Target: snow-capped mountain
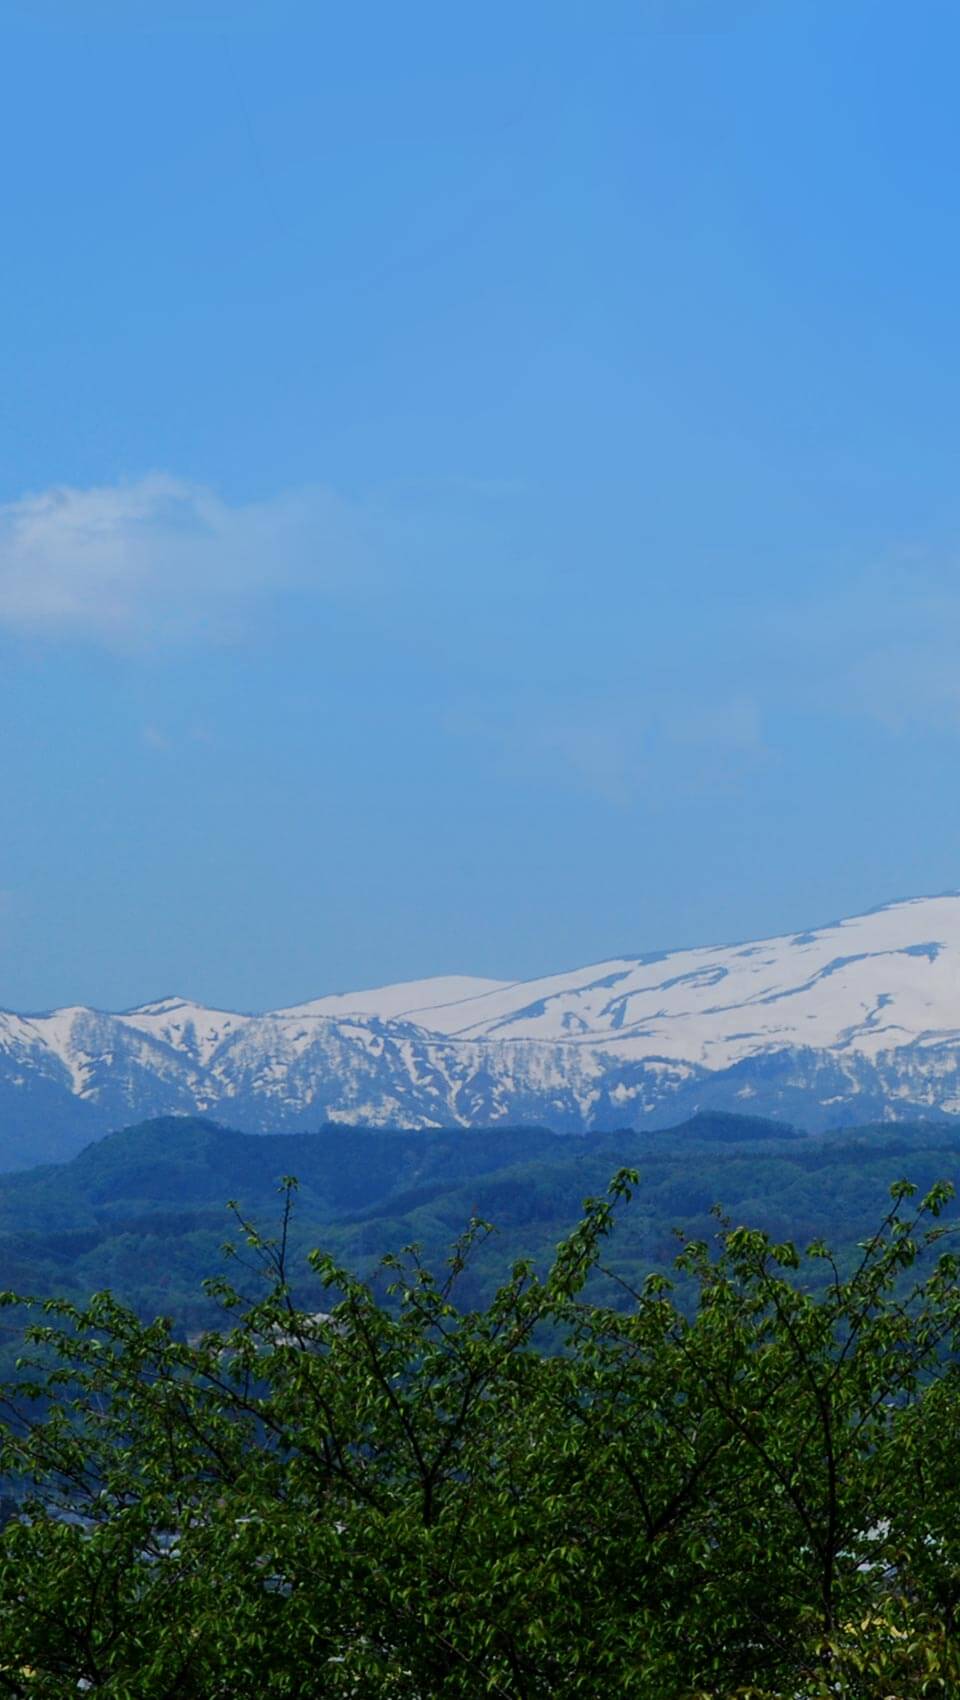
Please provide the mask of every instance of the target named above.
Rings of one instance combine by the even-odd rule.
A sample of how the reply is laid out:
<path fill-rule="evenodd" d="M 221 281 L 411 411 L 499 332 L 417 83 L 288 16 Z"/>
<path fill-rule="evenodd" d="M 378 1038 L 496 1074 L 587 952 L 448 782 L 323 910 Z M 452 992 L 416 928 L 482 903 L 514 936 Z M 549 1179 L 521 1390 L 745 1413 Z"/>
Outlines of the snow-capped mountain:
<path fill-rule="evenodd" d="M 960 1113 L 960 894 L 903 902 L 815 930 L 753 943 L 626 957 L 523 983 L 451 976 L 334 995 L 257 1016 L 210 1009 L 172 997 L 115 1015 L 76 1006 L 34 1016 L 0 1013 L 0 1167 L 65 1156 L 96 1134 L 150 1115 L 201 1111 L 253 1132 L 314 1127 L 326 1121 L 407 1126 L 533 1122 L 560 1130 L 670 1124 L 701 1108 L 736 1108 L 789 1117 L 810 1128 L 884 1117 Z"/>

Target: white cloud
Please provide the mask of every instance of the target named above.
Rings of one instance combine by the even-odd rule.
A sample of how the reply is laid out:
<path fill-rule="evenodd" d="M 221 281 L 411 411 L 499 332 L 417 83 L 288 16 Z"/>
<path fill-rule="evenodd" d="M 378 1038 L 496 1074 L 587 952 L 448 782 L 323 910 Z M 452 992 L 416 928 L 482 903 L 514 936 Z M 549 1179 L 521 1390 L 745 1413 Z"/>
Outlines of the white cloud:
<path fill-rule="evenodd" d="M 229 637 L 246 624 L 252 604 L 285 587 L 339 588 L 367 568 L 363 519 L 341 498 L 314 486 L 263 501 L 231 505 L 205 487 L 157 472 L 129 482 L 82 489 L 59 486 L 0 506 L 0 626 L 20 632 L 86 637 L 117 644 L 198 636 Z"/>

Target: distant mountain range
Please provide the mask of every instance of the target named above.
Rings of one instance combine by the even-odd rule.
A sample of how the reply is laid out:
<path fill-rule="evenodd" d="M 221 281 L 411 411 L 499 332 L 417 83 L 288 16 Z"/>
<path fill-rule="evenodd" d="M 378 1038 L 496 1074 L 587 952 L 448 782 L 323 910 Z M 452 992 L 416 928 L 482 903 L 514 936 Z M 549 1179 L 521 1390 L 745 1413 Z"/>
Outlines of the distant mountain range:
<path fill-rule="evenodd" d="M 707 1108 L 778 1116 L 814 1129 L 886 1119 L 949 1116 L 960 1113 L 960 894 L 902 902 L 805 933 L 752 943 L 629 956 L 532 981 L 513 982 L 463 977 L 438 978 L 331 996 L 258 1016 L 213 1010 L 174 996 L 117 1014 L 75 1006 L 40 1015 L 0 1013 L 0 1168 L 63 1159 L 106 1130 L 148 1117 L 203 1113 L 250 1132 L 308 1131 L 328 1122 L 370 1126 L 444 1127 L 530 1124 L 561 1132 L 664 1127 Z"/>

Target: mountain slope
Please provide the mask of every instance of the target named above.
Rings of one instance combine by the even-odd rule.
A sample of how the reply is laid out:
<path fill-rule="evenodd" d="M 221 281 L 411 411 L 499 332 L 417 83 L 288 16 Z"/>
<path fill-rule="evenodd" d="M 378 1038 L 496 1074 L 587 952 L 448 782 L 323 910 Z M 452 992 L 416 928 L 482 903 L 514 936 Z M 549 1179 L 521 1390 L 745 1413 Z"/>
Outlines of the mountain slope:
<path fill-rule="evenodd" d="M 425 1132 L 356 1128 L 346 1140 L 339 1129 L 262 1139 L 195 1118 L 163 1118 L 116 1132 L 87 1147 L 70 1162 L 0 1177 L 0 1268 L 4 1288 L 39 1294 L 63 1293 L 81 1300 L 108 1285 L 143 1312 L 167 1311 L 192 1328 L 211 1318 L 202 1279 L 224 1270 L 249 1294 L 258 1288 L 251 1257 L 225 1204 L 230 1196 L 267 1235 L 279 1229 L 281 1175 L 299 1177 L 291 1236 L 292 1272 L 302 1301 L 315 1309 L 323 1300 L 304 1263 L 309 1249 L 320 1244 L 357 1273 L 369 1274 L 383 1254 L 417 1241 L 429 1267 L 442 1271 L 452 1243 L 473 1215 L 496 1224 L 496 1233 L 481 1247 L 459 1296 L 478 1301 L 520 1256 L 545 1267 L 557 1242 L 579 1217 L 584 1196 L 602 1194 L 621 1165 L 639 1169 L 640 1185 L 603 1258 L 606 1266 L 634 1285 L 653 1267 L 668 1272 L 679 1247 L 673 1229 L 709 1239 L 718 1229 L 710 1208 L 719 1200 L 731 1217 L 804 1242 L 819 1234 L 848 1249 L 883 1213 L 889 1182 L 905 1173 L 924 1188 L 940 1177 L 956 1179 L 960 1163 L 960 1126 L 927 1123 L 809 1136 L 756 1117 L 705 1115 L 655 1134 L 625 1131 L 570 1138 L 535 1129 L 499 1128 Z M 19 1314 L 0 1310 L 0 1361 L 16 1350 Z M 222 1247 L 231 1237 L 241 1254 L 224 1265 Z"/>
<path fill-rule="evenodd" d="M 329 1120 L 352 1124 L 426 1126 L 537 1123 L 560 1131 L 665 1125 L 710 1106 L 782 1115 L 815 1128 L 842 1122 L 960 1112 L 960 895 L 907 901 L 809 932 L 748 944 L 626 957 L 526 983 L 455 976 L 334 995 L 263 1015 L 243 1015 L 170 997 L 117 1015 L 75 1007 L 35 1016 L 0 1013 L 0 1167 L 69 1154 L 96 1133 L 150 1115 L 205 1113 L 257 1132 L 314 1128 Z"/>

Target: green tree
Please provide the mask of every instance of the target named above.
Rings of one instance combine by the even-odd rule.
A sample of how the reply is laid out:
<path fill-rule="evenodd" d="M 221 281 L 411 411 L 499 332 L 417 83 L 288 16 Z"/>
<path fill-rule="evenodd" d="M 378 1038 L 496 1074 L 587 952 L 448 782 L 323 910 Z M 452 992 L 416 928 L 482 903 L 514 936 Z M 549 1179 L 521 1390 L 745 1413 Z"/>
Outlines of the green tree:
<path fill-rule="evenodd" d="M 6 1391 L 1 1467 L 28 1497 L 0 1538 L 0 1694 L 194 1700 L 324 1696 L 560 1700 L 620 1693 L 658 1700 L 688 1696 L 881 1697 L 960 1692 L 960 1489 L 955 1478 L 960 1320 L 956 1256 L 941 1244 L 946 1186 L 917 1201 L 905 1182 L 847 1276 L 820 1243 L 805 1252 L 722 1222 L 714 1243 L 684 1244 L 678 1259 L 687 1306 L 660 1275 L 606 1307 L 585 1301 L 584 1288 L 637 1181 L 624 1171 L 560 1246 L 545 1278 L 519 1262 L 484 1310 L 459 1308 L 457 1286 L 490 1230 L 472 1222 L 437 1278 L 411 1249 L 386 1261 L 386 1297 L 315 1251 L 316 1310 L 293 1304 L 288 1252 L 292 1183 L 276 1244 L 245 1228 L 263 1286 L 252 1302 L 220 1280 L 224 1327 L 193 1342 L 178 1340 L 168 1319 L 145 1323 L 104 1293 L 82 1308 L 61 1300 L 29 1305 L 29 1362 Z"/>

